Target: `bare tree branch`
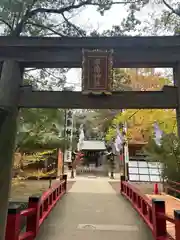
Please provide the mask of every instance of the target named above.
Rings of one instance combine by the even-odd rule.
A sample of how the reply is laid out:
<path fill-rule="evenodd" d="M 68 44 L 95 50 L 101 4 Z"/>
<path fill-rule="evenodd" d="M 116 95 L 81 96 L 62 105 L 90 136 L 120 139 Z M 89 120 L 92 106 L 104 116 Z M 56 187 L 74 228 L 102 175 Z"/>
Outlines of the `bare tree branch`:
<path fill-rule="evenodd" d="M 10 30 L 12 30 L 12 26 L 6 21 L 1 17 L 0 18 L 0 22 L 1 22 L 7 26 Z"/>
<path fill-rule="evenodd" d="M 13 13 L 11 24 L 12 29 L 14 29 L 15 23 L 17 24 L 16 17 L 16 13 Z"/>
<path fill-rule="evenodd" d="M 80 30 L 82 29 L 80 29 L 74 24 L 69 21 L 64 15 L 63 13 L 62 15 L 64 19 L 67 24 L 75 29 L 79 34 L 79 35 L 83 37 L 87 35 L 83 33 L 84 32 Z"/>
<path fill-rule="evenodd" d="M 170 7 L 170 3 L 169 5 L 165 0 L 163 0 L 163 2 L 167 8 L 171 10 L 171 12 L 179 16 L 180 18 L 180 12 L 175 9 L 171 6 Z"/>
<path fill-rule="evenodd" d="M 165 27 L 167 26 L 171 17 L 173 13 L 171 12 L 169 12 L 166 18 L 164 23 Z"/>
<path fill-rule="evenodd" d="M 52 73 L 45 69 L 43 69 L 44 71 L 45 72 L 51 76 L 55 79 L 57 80 L 61 80 L 61 78 L 57 76 L 56 76 Z"/>
<path fill-rule="evenodd" d="M 35 15 L 39 13 L 48 13 L 61 14 L 67 11 L 74 10 L 72 9 L 77 9 L 81 7 L 91 3 L 91 0 L 88 0 L 86 1 L 76 5 L 72 5 L 65 7 L 63 7 L 59 9 L 55 9 L 39 8 L 35 9 L 30 11 L 29 8 L 26 12 L 24 16 L 20 22 L 17 26 L 15 30 L 10 34 L 13 36 L 18 36 L 21 32 L 24 26 L 28 20 L 29 19 L 30 19 Z"/>
<path fill-rule="evenodd" d="M 87 0 L 85 1 L 75 5 L 73 0 L 73 4 L 69 5 L 70 6 L 63 7 L 59 9 L 55 9 L 51 8 L 50 9 L 46 8 L 38 8 L 34 9 L 34 10 L 30 10 L 30 6 L 27 10 L 24 16 L 20 22 L 17 26 L 15 30 L 10 34 L 13 36 L 19 36 L 22 31 L 23 28 L 27 21 L 34 16 L 39 13 L 45 13 L 58 14 L 62 14 L 66 12 L 68 12 L 72 10 L 78 9 L 85 6 L 89 5 L 93 6 L 97 6 L 101 7 L 101 4 L 92 2 L 92 0 Z M 133 2 L 130 0 L 129 1 L 125 1 L 115 2 L 110 3 L 110 6 L 117 4 L 130 4 L 139 2 L 139 0 L 134 0 Z M 32 8 L 37 0 L 34 0 L 33 4 L 31 5 L 31 9 L 33 9 Z M 103 4 L 102 5 L 103 7 Z"/>
<path fill-rule="evenodd" d="M 28 7 L 24 15 L 19 23 L 17 23 L 16 27 L 11 33 L 12 36 L 19 36 L 22 31 L 25 24 L 30 17 L 31 10 L 34 6 L 38 0 L 33 0 L 32 2 Z"/>
<path fill-rule="evenodd" d="M 41 24 L 35 23 L 28 21 L 27 24 L 31 24 L 30 25 L 45 29 L 46 29 L 59 36 L 63 37 L 66 36 L 60 33 L 55 30 L 54 31 L 51 27 L 45 26 Z"/>
<path fill-rule="evenodd" d="M 75 5 L 75 4 L 70 5 L 66 7 L 63 7 L 59 9 L 54 9 L 38 8 L 36 9 L 31 11 L 29 14 L 29 18 L 30 18 L 38 13 L 48 13 L 61 14 L 65 12 L 68 12 L 72 10 L 80 8 L 87 5 L 98 6 L 102 5 L 98 3 L 93 3 L 92 0 L 87 0 L 85 1 L 80 3 Z M 126 2 L 128 1 L 124 1 L 118 2 L 119 1 L 115 2 L 112 2 L 111 5 L 120 4 L 126 4 L 131 3 L 132 5 L 132 1 Z M 136 1 L 134 1 L 134 3 L 138 2 L 138 0 Z"/>

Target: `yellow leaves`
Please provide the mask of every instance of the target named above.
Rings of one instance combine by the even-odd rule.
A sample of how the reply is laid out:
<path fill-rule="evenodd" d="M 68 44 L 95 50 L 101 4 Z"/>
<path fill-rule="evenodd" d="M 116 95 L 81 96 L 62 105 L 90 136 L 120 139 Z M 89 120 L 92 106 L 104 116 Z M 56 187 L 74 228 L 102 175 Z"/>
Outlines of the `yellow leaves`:
<path fill-rule="evenodd" d="M 135 69 L 129 68 L 125 68 L 127 69 L 115 69 L 114 72 L 114 86 L 116 90 L 118 89 L 122 90 L 147 91 L 158 90 L 162 89 L 163 86 L 171 83 L 170 80 L 162 76 L 162 74 L 160 73 L 155 72 L 154 69 L 142 68 L 133 68 Z"/>
<path fill-rule="evenodd" d="M 148 72 L 147 69 L 129 69 L 128 72 L 130 80 L 130 86 L 131 86 L 133 90 L 140 91 L 145 91 L 158 90 L 162 88 L 166 81 L 165 82 L 165 78 L 163 82 L 162 79 L 160 82 L 160 76 L 158 73 L 154 73 L 153 69 L 148 69 Z"/>
<path fill-rule="evenodd" d="M 29 175 L 32 177 L 36 177 L 40 179 L 41 178 L 49 176 L 55 173 L 57 171 L 54 169 L 48 172 L 46 172 L 42 169 L 38 169 L 40 170 L 35 171 Z"/>
<path fill-rule="evenodd" d="M 117 125 L 121 123 L 127 122 L 128 127 L 128 131 L 127 135 L 129 139 L 137 140 L 142 141 L 147 141 L 149 137 L 149 136 L 154 134 L 154 130 L 153 126 L 156 121 L 163 132 L 167 134 L 172 132 L 177 133 L 176 120 L 176 114 L 175 110 L 167 110 L 161 109 L 155 110 L 151 109 L 145 110 L 140 110 L 136 109 L 134 110 L 126 110 L 116 116 L 114 120 L 112 122 L 112 126 Z M 107 134 L 106 139 L 108 141 L 114 137 L 116 136 L 116 129 L 112 127 L 110 127 Z"/>
<path fill-rule="evenodd" d="M 106 141 L 110 141 L 116 134 L 116 129 L 111 127 L 108 129 L 108 131 L 105 137 Z"/>
<path fill-rule="evenodd" d="M 116 136 L 116 130 L 115 126 L 121 123 L 127 122 L 128 128 L 127 135 L 129 139 L 135 139 L 137 140 L 148 141 L 150 134 L 151 136 L 154 132 L 153 126 L 156 121 L 159 125 L 160 129 L 165 133 L 172 133 L 172 132 L 176 133 L 176 114 L 174 110 L 165 110 L 161 109 L 157 110 L 150 109 L 144 110 L 135 109 L 133 110 L 128 110 L 124 111 L 116 116 L 112 122 L 112 124 L 109 128 L 108 132 L 106 136 L 106 140 L 109 141 Z M 135 68 L 137 69 L 128 68 L 130 69 L 116 69 L 114 72 L 114 79 L 117 86 L 118 86 L 118 82 L 123 84 L 124 86 L 128 86 L 131 90 L 138 91 L 152 91 L 161 90 L 164 85 L 172 84 L 170 80 L 162 76 L 162 73 L 158 73 L 154 71 L 154 69 L 141 68 L 141 69 Z"/>
<path fill-rule="evenodd" d="M 12 178 L 11 186 L 12 185 L 13 186 L 17 186 L 21 184 L 24 184 L 25 177 L 23 177 L 17 176 L 16 178 Z"/>
<path fill-rule="evenodd" d="M 32 161 L 36 162 L 38 161 L 42 161 L 47 159 L 47 155 L 53 154 L 56 149 L 52 149 L 54 150 L 48 150 L 41 152 L 37 152 L 30 155 L 26 155 L 24 158 L 24 160 L 32 162 Z"/>

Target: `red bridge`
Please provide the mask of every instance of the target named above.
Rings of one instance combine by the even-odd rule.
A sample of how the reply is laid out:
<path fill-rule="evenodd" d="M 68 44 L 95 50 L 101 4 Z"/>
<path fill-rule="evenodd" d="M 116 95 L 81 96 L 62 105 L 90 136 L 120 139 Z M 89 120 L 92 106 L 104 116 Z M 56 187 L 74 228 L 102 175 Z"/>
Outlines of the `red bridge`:
<path fill-rule="evenodd" d="M 106 178 L 94 179 L 78 179 L 73 182 L 67 181 L 67 177 L 65 174 L 62 179 L 55 182 L 51 189 L 50 189 L 41 196 L 33 196 L 29 197 L 29 204 L 26 210 L 21 211 L 19 206 L 10 206 L 8 214 L 6 236 L 5 240 L 31 240 L 35 239 L 40 240 L 57 240 L 61 239 L 65 240 L 76 239 L 98 240 L 100 239 L 107 240 L 111 239 L 142 240 L 173 240 L 180 240 L 180 209 L 180 200 L 163 193 L 156 195 L 145 195 L 130 182 L 125 181 L 122 176 L 121 183 L 116 182 L 116 187 L 118 191 L 114 190 Z M 23 231 L 21 226 L 23 218 L 26 218 L 26 225 Z M 179 192 L 173 187 L 169 187 L 170 189 Z"/>

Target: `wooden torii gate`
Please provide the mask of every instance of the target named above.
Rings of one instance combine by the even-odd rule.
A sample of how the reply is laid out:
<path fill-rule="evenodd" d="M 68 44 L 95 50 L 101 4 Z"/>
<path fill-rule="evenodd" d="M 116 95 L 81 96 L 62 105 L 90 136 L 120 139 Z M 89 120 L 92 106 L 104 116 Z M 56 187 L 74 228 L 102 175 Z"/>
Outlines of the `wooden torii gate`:
<path fill-rule="evenodd" d="M 176 109 L 177 114 L 178 132 L 180 136 L 180 41 L 180 37 L 176 36 L 169 36 L 167 37 L 109 37 L 55 38 L 21 37 L 0 37 L 0 67 L 1 71 L 0 90 L 0 192 L 0 240 L 4 240 L 5 228 L 8 205 L 8 201 L 11 179 L 12 160 L 16 130 L 16 124 L 19 108 L 51 108 L 106 109 L 112 108 L 113 109 L 130 108 L 128 109 L 167 108 Z M 174 74 L 174 87 L 164 87 L 162 91 L 150 92 L 113 92 L 111 96 L 93 96 L 85 95 L 80 92 L 76 92 L 66 91 L 62 92 L 40 91 L 32 91 L 31 87 L 27 87 L 23 86 L 23 76 L 24 68 L 30 67 L 41 68 L 81 68 L 83 59 L 82 54 L 83 49 L 93 50 L 94 49 L 108 50 L 113 49 L 113 68 L 128 68 L 132 67 L 136 68 L 145 67 L 165 67 L 173 68 Z"/>

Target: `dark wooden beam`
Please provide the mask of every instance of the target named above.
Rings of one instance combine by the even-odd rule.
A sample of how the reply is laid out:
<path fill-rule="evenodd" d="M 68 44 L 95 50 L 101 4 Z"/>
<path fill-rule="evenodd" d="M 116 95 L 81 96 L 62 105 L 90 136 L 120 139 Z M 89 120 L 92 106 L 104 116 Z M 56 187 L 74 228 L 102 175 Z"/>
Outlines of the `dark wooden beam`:
<path fill-rule="evenodd" d="M 28 108 L 63 108 L 86 109 L 143 109 L 152 108 L 156 109 L 161 108 L 163 109 L 168 108 L 172 108 L 172 109 L 177 107 L 177 89 L 174 87 L 168 88 L 163 89 L 163 91 L 159 91 L 137 92 L 130 91 L 124 92 L 115 92 L 110 96 L 90 96 L 84 95 L 80 92 L 62 91 L 64 92 L 44 91 L 31 91 L 27 90 L 22 92 L 19 101 L 19 107 Z"/>
<path fill-rule="evenodd" d="M 22 47 L 7 47 L 1 48 L 0 46 L 0 61 L 11 59 L 15 59 L 23 64 L 23 67 L 28 67 L 47 68 L 52 67 L 61 68 L 65 67 L 70 68 L 82 68 L 82 49 L 65 49 L 50 47 L 46 48 Z M 178 48 L 171 48 L 167 49 L 163 48 L 157 49 L 136 49 L 136 50 L 128 48 L 118 49 L 114 49 L 113 59 L 114 63 L 113 66 L 114 68 L 123 67 L 173 67 L 177 61 L 180 61 L 180 47 Z"/>
<path fill-rule="evenodd" d="M 82 64 L 82 49 L 113 48 L 114 50 L 114 67 L 173 67 L 180 59 L 180 36 L 173 36 L 171 37 L 115 37 L 109 38 L 105 37 L 93 38 L 88 37 L 86 38 L 36 38 L 28 37 L 30 38 L 22 37 L 18 38 L 8 37 L 0 37 L 0 61 L 8 59 L 15 59 L 23 64 L 24 67 L 33 67 L 42 68 L 55 67 L 59 68 L 63 67 L 76 68 L 81 68 Z"/>
<path fill-rule="evenodd" d="M 122 48 L 126 47 L 127 48 L 131 47 L 135 49 L 138 47 L 143 48 L 148 48 L 171 47 L 180 47 L 180 36 L 158 36 L 134 37 L 130 36 L 122 37 L 66 37 L 62 38 L 52 37 L 12 37 L 2 36 L 0 39 L 0 46 L 3 47 L 46 47 L 69 48 Z"/>

